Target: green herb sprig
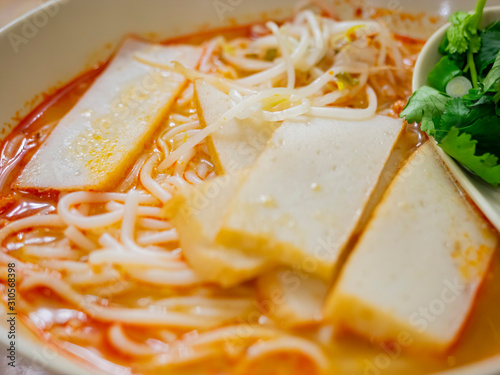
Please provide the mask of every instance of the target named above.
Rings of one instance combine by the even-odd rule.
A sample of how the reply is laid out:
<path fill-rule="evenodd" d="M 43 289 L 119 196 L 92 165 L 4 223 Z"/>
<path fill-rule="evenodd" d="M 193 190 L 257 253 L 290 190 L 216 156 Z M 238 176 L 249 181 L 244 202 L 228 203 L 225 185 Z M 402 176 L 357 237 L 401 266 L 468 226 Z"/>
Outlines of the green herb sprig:
<path fill-rule="evenodd" d="M 443 56 L 428 75 L 428 86 L 421 87 L 412 95 L 401 114 L 409 122 L 421 122 L 421 130 L 426 132 L 435 139 L 443 150 L 467 168 L 495 187 L 500 184 L 500 60 L 500 21 L 496 21 L 483 29 L 479 27 L 481 22 L 486 0 L 479 0 L 474 13 L 457 12 L 450 17 L 450 25 L 438 50 Z"/>

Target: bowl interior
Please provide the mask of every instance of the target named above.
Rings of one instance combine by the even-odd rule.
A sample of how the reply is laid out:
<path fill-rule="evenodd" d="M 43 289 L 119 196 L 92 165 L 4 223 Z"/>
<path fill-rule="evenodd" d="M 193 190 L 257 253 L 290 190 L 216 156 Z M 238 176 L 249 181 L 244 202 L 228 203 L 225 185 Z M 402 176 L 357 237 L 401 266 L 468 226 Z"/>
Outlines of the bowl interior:
<path fill-rule="evenodd" d="M 190 33 L 213 27 L 229 26 L 237 22 L 241 24 L 272 18 L 282 19 L 289 16 L 296 0 L 253 1 L 229 0 L 212 1 L 200 0 L 183 1 L 177 0 L 122 0 L 118 2 L 110 0 L 51 0 L 0 30 L 0 140 L 4 138 L 20 119 L 43 100 L 41 93 L 50 93 L 93 65 L 108 58 L 124 35 L 135 34 L 154 40 L 160 40 L 177 35 Z M 426 37 L 452 12 L 458 9 L 466 9 L 472 6 L 470 0 L 421 0 L 417 2 L 410 0 L 389 1 L 385 0 L 373 0 L 366 4 L 359 0 L 352 0 L 347 3 L 336 1 L 335 7 L 343 17 L 350 18 L 358 6 L 392 8 L 396 11 L 413 13 L 430 11 L 442 17 L 440 21 L 412 29 L 415 36 Z M 17 346 L 18 352 L 52 373 L 83 375 L 103 373 L 96 368 L 90 369 L 70 360 L 51 348 L 20 323 Z M 462 370 L 453 370 L 453 374 L 492 374 L 500 372 L 500 357 Z M 0 325 L 0 342 L 6 343 L 7 327 L 3 319 Z M 439 56 L 429 56 L 430 61 L 435 61 Z M 398 30 L 402 31 L 406 25 L 400 24 Z M 500 5 L 500 0 L 489 1 Z M 226 7 L 216 7 L 222 2 Z M 5 313 L 0 305 L 0 313 Z"/>

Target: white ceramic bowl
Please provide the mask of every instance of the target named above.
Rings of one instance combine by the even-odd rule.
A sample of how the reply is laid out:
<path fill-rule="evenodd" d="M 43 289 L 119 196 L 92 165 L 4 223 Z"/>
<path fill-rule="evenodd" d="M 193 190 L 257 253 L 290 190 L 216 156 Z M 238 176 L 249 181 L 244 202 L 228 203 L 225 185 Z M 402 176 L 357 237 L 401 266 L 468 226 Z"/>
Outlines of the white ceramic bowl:
<path fill-rule="evenodd" d="M 42 100 L 41 93 L 50 93 L 93 65 L 108 58 L 123 36 L 130 34 L 140 35 L 156 41 L 209 28 L 259 21 L 266 17 L 282 19 L 290 14 L 297 0 L 119 0 L 49 0 L 33 11 L 0 29 L 0 140 L 4 138 L 16 123 Z M 18 324 L 17 352 L 55 374 L 87 375 L 104 374 L 97 359 L 91 364 L 78 359 L 75 353 L 71 360 L 61 355 L 50 346 L 42 342 L 23 325 Z M 425 12 L 443 17 L 438 24 L 424 22 L 416 27 L 394 19 L 398 31 L 419 37 L 428 37 L 454 10 L 474 8 L 475 0 L 370 0 L 366 5 L 410 13 Z M 500 356 L 467 367 L 447 372 L 448 375 L 489 375 L 500 374 Z M 355 6 L 361 4 L 361 0 L 350 0 L 348 5 L 335 0 L 335 9 L 346 18 L 352 15 Z M 0 342 L 7 344 L 5 311 L 0 310 Z M 490 0 L 489 5 L 500 4 L 500 0 Z"/>
<path fill-rule="evenodd" d="M 500 231 L 500 188 L 494 188 L 479 178 L 468 172 L 458 164 L 455 160 L 450 157 L 440 148 L 436 146 L 436 149 L 443 159 L 448 167 L 462 187 L 474 201 L 484 214 L 496 228 Z M 427 84 L 427 77 L 429 73 L 439 60 L 441 56 L 438 51 L 438 47 L 445 35 L 447 29 L 449 24 L 444 25 L 430 37 L 422 49 L 421 53 L 415 65 L 412 87 L 414 91 Z M 482 19 L 481 27 L 485 27 L 495 21 L 500 19 L 500 6 L 493 6 L 485 9 Z"/>

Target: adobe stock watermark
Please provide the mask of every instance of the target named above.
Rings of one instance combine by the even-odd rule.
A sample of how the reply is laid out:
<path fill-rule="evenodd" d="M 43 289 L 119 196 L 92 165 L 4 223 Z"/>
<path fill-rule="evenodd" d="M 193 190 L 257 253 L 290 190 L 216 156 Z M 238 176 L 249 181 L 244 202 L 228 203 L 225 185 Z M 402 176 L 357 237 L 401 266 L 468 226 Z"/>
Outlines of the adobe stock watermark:
<path fill-rule="evenodd" d="M 7 37 L 15 53 L 19 53 L 23 46 L 27 45 L 29 41 L 36 37 L 41 29 L 47 25 L 52 18 L 56 17 L 63 5 L 70 0 L 60 0 L 58 1 L 52 1 L 41 9 L 22 21 L 20 26 L 17 32 L 12 31 L 7 34 Z M 41 0 L 38 5 L 41 6 L 49 2 L 46 0 Z"/>
<path fill-rule="evenodd" d="M 228 13 L 232 13 L 236 8 L 237 7 L 243 3 L 243 0 L 214 0 L 212 3 L 215 10 L 218 16 L 221 21 L 224 20 L 226 14 Z"/>
<path fill-rule="evenodd" d="M 13 368 L 16 368 L 17 342 L 16 335 L 17 319 L 16 302 L 17 298 L 16 264 L 14 263 L 8 263 L 7 274 L 7 288 L 6 292 L 7 296 L 7 314 L 6 320 L 9 328 L 7 332 L 7 365 Z"/>
<path fill-rule="evenodd" d="M 442 282 L 444 284 L 438 297 L 431 300 L 425 305 L 420 307 L 409 316 L 408 321 L 409 325 L 415 329 L 418 333 L 423 333 L 428 329 L 429 325 L 445 312 L 449 307 L 461 294 L 466 289 L 466 285 L 457 278 L 452 281 L 447 279 Z M 416 343 L 416 336 L 409 331 L 402 329 L 390 344 L 382 346 L 382 352 L 372 359 L 365 358 L 363 365 L 363 375 L 382 375 L 391 365 L 396 360 L 403 354 L 404 350 L 410 347 Z"/>

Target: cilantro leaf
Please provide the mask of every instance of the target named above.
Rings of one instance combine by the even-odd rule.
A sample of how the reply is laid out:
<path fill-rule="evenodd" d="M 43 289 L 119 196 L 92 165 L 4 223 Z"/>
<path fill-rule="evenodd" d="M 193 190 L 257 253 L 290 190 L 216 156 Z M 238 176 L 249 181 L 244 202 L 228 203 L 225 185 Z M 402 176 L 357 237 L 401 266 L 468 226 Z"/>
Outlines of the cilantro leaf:
<path fill-rule="evenodd" d="M 486 27 L 484 31 L 486 32 L 493 31 L 500 31 L 500 21 L 495 21 Z"/>
<path fill-rule="evenodd" d="M 476 148 L 477 140 L 473 140 L 470 134 L 466 133 L 460 133 L 458 129 L 454 127 L 452 127 L 448 134 L 442 140 L 439 145 L 445 152 L 489 183 L 496 187 L 500 182 L 500 164 L 498 164 L 498 157 L 489 153 L 486 153 L 479 156 L 476 155 Z"/>
<path fill-rule="evenodd" d="M 453 126 L 460 129 L 460 131 L 465 131 L 464 128 L 472 126 L 476 121 L 483 121 L 488 118 L 490 121 L 483 123 L 487 128 L 500 131 L 500 119 L 496 118 L 491 95 L 483 95 L 475 101 L 468 100 L 464 97 L 460 98 L 452 98 L 446 102 L 444 111 L 439 119 L 439 123 L 435 125 L 435 132 L 434 136 L 438 142 L 444 137 Z M 466 131 L 474 136 L 475 132 L 473 127 Z M 479 127 L 478 132 L 482 132 L 483 127 Z"/>
<path fill-rule="evenodd" d="M 439 117 L 445 109 L 445 104 L 450 98 L 437 90 L 428 86 L 423 86 L 413 93 L 399 117 L 405 117 L 408 122 L 421 122 L 421 130 L 433 134 L 435 127 L 433 120 L 435 117 Z"/>
<path fill-rule="evenodd" d="M 500 157 L 500 118 L 493 113 L 492 115 L 479 118 L 469 125 L 459 129 L 460 132 L 471 134 L 473 140 L 477 140 L 476 150 L 477 154 L 490 153 Z"/>
<path fill-rule="evenodd" d="M 477 33 L 477 29 L 475 25 L 473 15 L 463 12 L 456 12 L 450 16 L 449 22 L 450 20 L 451 26 L 447 30 L 446 35 L 448 42 L 445 51 L 451 54 L 460 53 L 458 54 L 464 53 L 468 50 L 470 41 Z"/>
<path fill-rule="evenodd" d="M 439 120 L 439 124 L 436 124 L 436 128 L 434 136 L 438 142 L 445 137 L 453 126 L 457 127 L 457 128 L 468 125 L 471 122 L 468 118 L 471 112 L 470 108 L 465 105 L 463 101 L 459 98 L 451 98 L 445 105 L 445 109 Z"/>
<path fill-rule="evenodd" d="M 462 128 L 470 126 L 475 122 L 481 119 L 495 117 L 495 113 L 490 96 L 483 95 L 477 102 L 471 102 L 462 98 L 453 98 L 446 102 L 444 112 L 439 118 L 438 123 L 435 123 L 435 132 L 434 136 L 438 142 L 444 137 L 453 126 L 459 128 L 462 132 Z M 497 120 L 491 119 L 490 125 L 495 128 Z M 468 132 L 474 135 L 474 132 Z"/>
<path fill-rule="evenodd" d="M 485 105 L 491 106 L 493 97 L 490 95 L 484 93 L 480 96 L 481 97 L 474 99 L 478 101 L 469 101 L 468 98 L 462 97 L 462 98 L 466 103 L 468 106 L 473 107 L 477 107 Z M 487 108 L 490 109 L 492 108 Z"/>
<path fill-rule="evenodd" d="M 453 126 L 457 127 L 461 127 L 469 124 L 468 117 L 471 111 L 464 103 L 460 98 L 452 98 L 446 102 L 445 109 L 443 113 L 439 118 L 438 123 L 435 123 L 435 130 L 434 137 L 438 142 L 442 140 L 448 133 Z"/>
<path fill-rule="evenodd" d="M 500 50 L 499 50 L 496 57 L 495 61 L 491 69 L 488 73 L 484 80 L 483 84 L 484 86 L 484 91 L 492 91 L 496 92 L 500 91 Z"/>
<path fill-rule="evenodd" d="M 480 49 L 481 41 L 480 37 L 478 35 L 478 30 L 479 24 L 482 18 L 483 10 L 487 0 L 479 0 L 476 6 L 476 11 L 472 14 L 464 12 L 456 12 L 450 16 L 449 20 L 451 24 L 446 31 L 446 37 L 448 40 L 445 50 L 450 54 L 470 52 L 475 53 Z"/>
<path fill-rule="evenodd" d="M 481 99 L 484 95 L 482 89 L 477 88 L 473 88 L 469 90 L 468 94 L 467 94 L 462 97 L 463 99 L 468 101 L 471 102 Z"/>
<path fill-rule="evenodd" d="M 481 75 L 495 60 L 497 55 L 500 50 L 500 21 L 498 21 L 488 26 L 482 34 L 481 37 L 482 42 L 476 58 L 478 69 L 478 71 Z"/>

